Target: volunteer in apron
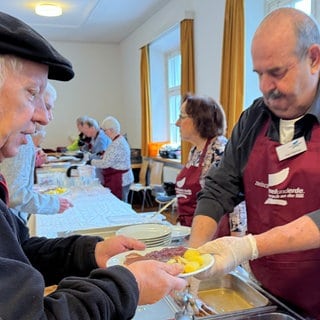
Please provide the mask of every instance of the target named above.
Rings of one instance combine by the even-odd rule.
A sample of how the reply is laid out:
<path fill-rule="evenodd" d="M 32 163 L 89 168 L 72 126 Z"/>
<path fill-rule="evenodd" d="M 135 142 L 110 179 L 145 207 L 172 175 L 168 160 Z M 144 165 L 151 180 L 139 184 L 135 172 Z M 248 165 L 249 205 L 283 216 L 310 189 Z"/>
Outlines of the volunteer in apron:
<path fill-rule="evenodd" d="M 215 255 L 215 264 L 205 276 L 219 276 L 232 270 L 238 265 L 249 261 L 253 274 L 263 287 L 303 317 L 320 320 L 319 268 L 320 264 L 320 168 L 320 34 L 319 27 L 311 17 L 301 11 L 291 8 L 281 8 L 274 11 L 262 21 L 253 38 L 252 49 L 253 68 L 259 76 L 259 85 L 264 97 L 256 99 L 250 107 L 244 111 L 233 131 L 218 169 L 208 172 L 205 185 L 199 195 L 189 243 L 190 247 L 198 247 L 201 252 L 209 252 Z M 244 193 L 247 209 L 248 234 L 242 237 L 224 237 L 208 242 L 216 231 L 217 223 L 228 209 L 233 207 L 241 198 L 240 193 Z"/>
<path fill-rule="evenodd" d="M 102 159 L 91 159 L 90 164 L 101 170 L 101 178 L 103 186 L 108 187 L 115 196 L 124 201 L 127 202 L 128 192 L 129 194 L 129 188 L 134 179 L 133 173 L 131 168 L 130 151 L 129 145 L 125 138 L 120 133 L 120 124 L 116 118 L 110 116 L 104 119 L 101 125 L 102 128 L 112 141 L 110 145 L 105 151 Z"/>
<path fill-rule="evenodd" d="M 204 183 L 204 179 L 207 172 L 211 165 L 217 166 L 223 153 L 227 139 L 222 135 L 225 133 L 226 125 L 225 115 L 221 106 L 211 98 L 198 96 L 186 95 L 183 99 L 179 118 L 176 123 L 180 130 L 181 140 L 190 142 L 193 146 L 190 151 L 188 161 L 185 166 L 178 175 L 176 181 L 176 192 L 178 204 L 178 220 L 181 225 L 191 226 L 194 213 L 196 206 L 196 198 L 197 194 L 201 189 Z"/>

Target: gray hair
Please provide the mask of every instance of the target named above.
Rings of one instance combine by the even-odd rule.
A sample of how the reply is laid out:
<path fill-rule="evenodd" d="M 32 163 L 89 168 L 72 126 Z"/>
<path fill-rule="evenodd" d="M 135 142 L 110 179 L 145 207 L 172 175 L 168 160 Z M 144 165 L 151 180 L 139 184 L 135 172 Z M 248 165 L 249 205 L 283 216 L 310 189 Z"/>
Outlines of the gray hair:
<path fill-rule="evenodd" d="M 113 130 L 115 134 L 119 134 L 120 132 L 120 125 L 119 121 L 115 118 L 111 116 L 109 116 L 104 119 L 101 125 L 102 130 L 111 129 Z"/>
<path fill-rule="evenodd" d="M 76 124 L 79 125 L 83 126 L 83 125 L 88 118 L 88 116 L 79 116 L 76 120 Z"/>
<path fill-rule="evenodd" d="M 94 119 L 89 117 L 88 116 L 84 122 L 84 125 L 85 123 L 88 127 L 92 128 L 90 127 L 94 127 L 97 131 L 100 129 L 98 122 Z"/>
<path fill-rule="evenodd" d="M 20 72 L 22 68 L 23 64 L 22 59 L 13 55 L 0 55 L 0 88 L 3 85 L 5 78 L 8 69 L 16 72 Z"/>
<path fill-rule="evenodd" d="M 7 72 L 8 69 L 16 72 L 20 72 L 22 68 L 23 64 L 23 60 L 20 58 L 13 55 L 0 55 L 0 87 L 3 85 Z M 52 98 L 54 102 L 57 98 L 57 94 L 56 90 L 53 85 L 49 82 L 47 82 L 47 85 L 44 94 L 44 99 L 46 100 L 47 96 L 52 97 Z"/>
<path fill-rule="evenodd" d="M 268 15 L 264 19 L 261 25 L 265 22 L 272 20 L 288 18 L 294 31 L 297 40 L 295 53 L 300 59 L 306 54 L 308 50 L 311 45 L 316 44 L 320 45 L 320 38 L 319 25 L 317 21 L 312 17 L 301 11 L 293 8 L 280 8 L 273 11 Z"/>
<path fill-rule="evenodd" d="M 47 84 L 44 95 L 45 95 L 45 101 L 48 96 L 51 97 L 52 97 L 52 98 L 54 102 L 57 98 L 57 94 L 56 90 L 53 85 L 49 82 L 47 82 Z"/>

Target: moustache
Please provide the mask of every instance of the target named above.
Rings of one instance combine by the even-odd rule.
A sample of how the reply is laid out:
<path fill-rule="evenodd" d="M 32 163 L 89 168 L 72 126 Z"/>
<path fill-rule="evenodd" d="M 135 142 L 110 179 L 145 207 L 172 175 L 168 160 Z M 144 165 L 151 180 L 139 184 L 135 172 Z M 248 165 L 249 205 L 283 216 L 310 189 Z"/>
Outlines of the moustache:
<path fill-rule="evenodd" d="M 269 92 L 269 93 L 265 95 L 265 97 L 268 101 L 270 99 L 274 100 L 272 99 L 277 99 L 281 97 L 282 97 L 282 93 L 277 89 L 275 89 Z"/>

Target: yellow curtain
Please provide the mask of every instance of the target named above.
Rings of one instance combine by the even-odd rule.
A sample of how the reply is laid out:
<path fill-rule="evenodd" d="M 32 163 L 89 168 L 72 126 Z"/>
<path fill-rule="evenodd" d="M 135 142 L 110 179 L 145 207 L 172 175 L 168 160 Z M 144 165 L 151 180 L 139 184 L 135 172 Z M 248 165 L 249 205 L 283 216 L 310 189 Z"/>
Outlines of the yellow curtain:
<path fill-rule="evenodd" d="M 145 157 L 148 156 L 148 146 L 150 142 L 151 138 L 151 112 L 150 87 L 149 64 L 149 46 L 147 45 L 141 48 L 140 74 L 141 90 L 141 155 Z"/>
<path fill-rule="evenodd" d="M 193 93 L 195 92 L 194 59 L 193 28 L 193 19 L 186 19 L 180 22 L 180 39 L 181 61 L 181 94 L 182 96 L 188 92 Z M 191 146 L 191 144 L 183 141 L 181 144 L 181 163 L 184 164 L 187 162 L 188 156 Z"/>
<path fill-rule="evenodd" d="M 243 109 L 244 89 L 244 9 L 243 0 L 226 0 L 224 28 L 223 50 L 222 57 L 223 57 L 221 75 L 221 82 L 220 101 L 225 111 L 227 119 L 227 137 L 230 137 L 231 132 Z"/>

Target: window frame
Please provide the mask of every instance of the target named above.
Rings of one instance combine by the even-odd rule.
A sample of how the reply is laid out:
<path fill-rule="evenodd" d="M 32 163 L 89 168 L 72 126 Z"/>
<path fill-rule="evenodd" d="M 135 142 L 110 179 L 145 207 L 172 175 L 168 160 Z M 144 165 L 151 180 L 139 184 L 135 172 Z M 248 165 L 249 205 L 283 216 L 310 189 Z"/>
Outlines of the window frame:
<path fill-rule="evenodd" d="M 170 143 L 170 136 L 173 120 L 170 122 L 170 117 L 169 99 L 167 91 L 168 83 L 168 76 L 167 55 L 176 52 L 180 52 L 180 26 L 178 23 L 163 34 L 149 45 L 150 80 L 151 118 L 151 137 L 150 142 L 155 143 L 161 142 L 166 143 Z"/>
<path fill-rule="evenodd" d="M 294 7 L 292 5 L 295 3 L 302 1 L 300 0 L 265 0 L 265 14 L 267 14 L 276 9 L 282 7 L 290 5 L 290 7 Z M 319 23 L 320 19 L 320 6 L 319 1 L 314 0 L 310 0 L 311 2 L 311 14 Z"/>
<path fill-rule="evenodd" d="M 168 122 L 168 136 L 171 143 L 180 145 L 181 141 L 180 133 L 179 128 L 175 125 L 180 113 L 181 98 L 181 53 L 179 48 L 169 51 L 165 54 L 166 68 L 166 94 Z M 180 57 L 180 68 L 179 76 L 180 80 L 178 85 L 171 87 L 169 85 L 169 59 L 178 56 Z M 170 98 L 175 98 L 173 97 L 177 97 L 178 101 L 173 108 L 176 110 L 173 110 L 170 102 Z M 172 113 L 173 115 L 171 119 Z"/>

